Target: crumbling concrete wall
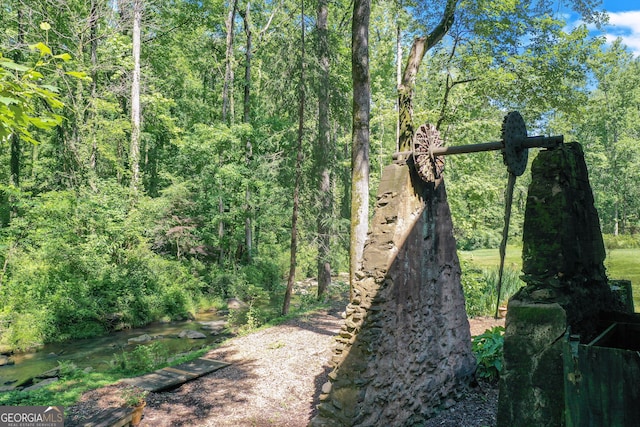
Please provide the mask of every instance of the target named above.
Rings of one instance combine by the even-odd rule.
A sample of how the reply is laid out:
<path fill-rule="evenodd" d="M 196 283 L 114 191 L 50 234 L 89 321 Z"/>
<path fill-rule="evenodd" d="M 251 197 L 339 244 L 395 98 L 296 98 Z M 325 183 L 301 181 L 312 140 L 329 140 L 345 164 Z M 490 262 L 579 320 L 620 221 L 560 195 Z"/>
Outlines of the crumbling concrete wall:
<path fill-rule="evenodd" d="M 366 426 L 417 425 L 431 416 L 439 409 L 451 406 L 471 380 L 476 364 L 471 348 L 470 333 L 460 281 L 460 268 L 453 236 L 451 217 L 443 181 L 426 184 L 414 175 L 412 167 L 405 164 L 393 164 L 384 169 L 368 240 L 365 247 L 363 270 L 357 273 L 353 299 L 346 309 L 346 320 L 340 332 L 332 361 L 333 371 L 329 374 L 330 381 L 323 386 L 317 417 L 311 422 L 311 426 Z"/>
<path fill-rule="evenodd" d="M 526 286 L 509 300 L 504 345 L 504 372 L 501 376 L 498 415 L 498 426 L 564 426 L 564 386 L 562 352 L 562 340 L 568 327 L 571 331 L 587 338 L 596 333 L 599 314 L 604 311 L 625 310 L 609 288 L 604 267 L 605 251 L 582 148 L 579 143 L 569 143 L 556 149 L 541 151 L 532 164 L 532 180 L 528 193 L 523 232 L 523 276 Z"/>

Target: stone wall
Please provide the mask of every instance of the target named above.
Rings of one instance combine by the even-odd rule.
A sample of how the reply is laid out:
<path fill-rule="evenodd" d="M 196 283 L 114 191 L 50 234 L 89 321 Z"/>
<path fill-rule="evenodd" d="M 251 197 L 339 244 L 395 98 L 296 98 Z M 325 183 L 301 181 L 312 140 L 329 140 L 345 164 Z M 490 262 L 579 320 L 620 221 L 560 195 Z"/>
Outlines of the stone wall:
<path fill-rule="evenodd" d="M 311 426 L 349 426 L 416 425 L 433 415 L 438 409 L 451 407 L 472 378 L 476 364 L 470 345 L 470 333 L 460 281 L 460 268 L 452 231 L 453 227 L 444 184 L 441 180 L 428 184 L 416 177 L 411 166 L 404 164 L 393 164 L 384 169 L 364 256 L 363 270 L 358 272 L 351 303 L 346 307 L 346 316 L 332 360 L 333 371 L 329 375 L 330 381 L 323 386 L 317 417 L 312 420 Z"/>
<path fill-rule="evenodd" d="M 552 150 L 541 151 L 532 164 L 532 180 L 528 192 L 523 231 L 523 279 L 527 285 L 509 301 L 504 346 L 504 371 L 501 377 L 498 411 L 498 426 L 564 426 L 564 389 L 562 343 L 567 328 L 588 340 L 598 332 L 599 316 L 605 311 L 625 310 L 608 286 L 604 265 L 605 252 L 582 149 L 579 143 L 571 143 Z"/>

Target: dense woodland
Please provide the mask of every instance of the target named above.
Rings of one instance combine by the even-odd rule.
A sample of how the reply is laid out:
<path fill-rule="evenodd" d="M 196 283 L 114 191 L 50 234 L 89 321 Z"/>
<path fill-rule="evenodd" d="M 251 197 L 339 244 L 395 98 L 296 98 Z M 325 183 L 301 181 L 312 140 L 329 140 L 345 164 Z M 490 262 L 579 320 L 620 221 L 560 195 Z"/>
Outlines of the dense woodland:
<path fill-rule="evenodd" d="M 223 298 L 236 297 L 246 301 L 270 300 L 281 305 L 288 280 L 325 276 L 349 270 L 353 144 L 361 127 L 353 110 L 352 37 L 353 11 L 369 1 L 283 0 L 183 0 L 0 0 L 0 332 L 3 344 L 25 348 L 40 342 L 100 334 L 122 325 L 137 326 L 153 320 L 182 318 Z M 560 134 L 583 143 L 604 233 L 633 235 L 640 225 L 640 63 L 619 41 L 611 43 L 591 35 L 586 24 L 598 26 L 607 20 L 594 0 L 575 0 L 561 6 L 581 14 L 584 24 L 568 28 L 558 2 L 505 0 L 373 1 L 368 12 L 368 84 L 371 96 L 367 129 L 368 193 L 374 196 L 382 168 L 390 162 L 399 140 L 398 97 L 407 59 L 417 37 L 431 42 L 416 73 L 411 90 L 414 124 L 435 123 L 447 144 L 457 145 L 498 140 L 504 115 L 513 109 L 522 112 L 531 134 Z M 459 248 L 497 247 L 502 229 L 507 171 L 498 152 L 448 157 L 445 174 Z M 526 172 L 516 183 L 511 230 L 514 243 L 519 240 L 528 180 Z M 445 30 L 437 41 L 428 39 L 441 24 Z"/>

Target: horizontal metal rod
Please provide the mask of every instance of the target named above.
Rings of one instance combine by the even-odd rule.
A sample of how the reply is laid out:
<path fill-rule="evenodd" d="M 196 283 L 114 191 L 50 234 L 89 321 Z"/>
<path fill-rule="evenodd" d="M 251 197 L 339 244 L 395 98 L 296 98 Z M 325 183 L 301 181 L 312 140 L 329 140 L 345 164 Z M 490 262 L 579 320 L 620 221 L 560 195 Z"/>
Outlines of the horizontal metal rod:
<path fill-rule="evenodd" d="M 457 146 L 435 147 L 430 148 L 429 154 L 433 156 L 441 156 L 489 151 L 503 150 L 504 146 L 504 141 L 495 141 L 493 142 L 473 144 Z M 532 136 L 516 143 L 519 150 L 533 148 L 553 148 L 564 142 L 564 137 L 561 135 L 548 137 L 544 136 Z M 413 154 L 413 151 L 395 152 L 392 158 L 396 159 Z"/>
<path fill-rule="evenodd" d="M 492 151 L 499 150 L 503 149 L 504 145 L 502 141 L 493 142 L 474 144 L 465 145 L 459 146 L 448 146 L 432 147 L 429 152 L 434 156 L 440 156 L 471 153 L 487 151 Z"/>
<path fill-rule="evenodd" d="M 564 142 L 564 138 L 563 134 L 558 136 L 552 136 L 548 137 L 544 136 L 537 136 L 527 137 L 521 144 L 520 148 L 528 149 L 529 148 L 551 148 L 555 147 Z"/>

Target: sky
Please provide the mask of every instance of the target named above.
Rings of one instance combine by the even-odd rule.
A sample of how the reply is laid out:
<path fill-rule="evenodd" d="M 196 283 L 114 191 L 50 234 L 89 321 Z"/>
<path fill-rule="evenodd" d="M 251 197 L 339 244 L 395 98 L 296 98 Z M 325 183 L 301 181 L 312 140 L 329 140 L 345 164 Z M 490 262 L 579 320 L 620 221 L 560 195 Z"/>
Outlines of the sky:
<path fill-rule="evenodd" d="M 621 37 L 624 44 L 628 46 L 635 56 L 640 56 L 640 1 L 636 0 L 602 0 L 602 8 L 607 11 L 609 16 L 609 24 L 600 31 L 606 38 L 608 42 L 613 42 L 616 38 Z"/>

